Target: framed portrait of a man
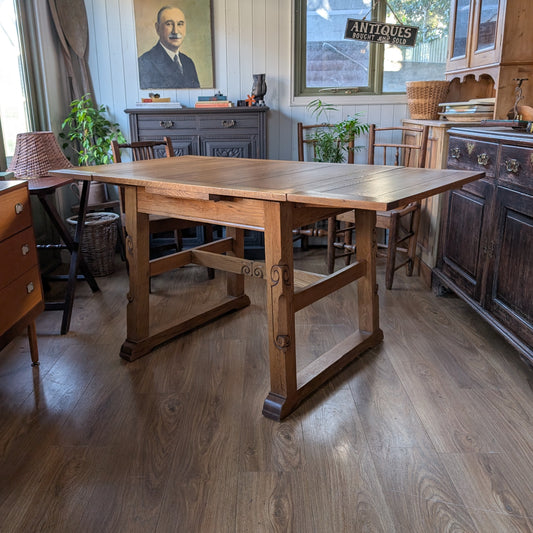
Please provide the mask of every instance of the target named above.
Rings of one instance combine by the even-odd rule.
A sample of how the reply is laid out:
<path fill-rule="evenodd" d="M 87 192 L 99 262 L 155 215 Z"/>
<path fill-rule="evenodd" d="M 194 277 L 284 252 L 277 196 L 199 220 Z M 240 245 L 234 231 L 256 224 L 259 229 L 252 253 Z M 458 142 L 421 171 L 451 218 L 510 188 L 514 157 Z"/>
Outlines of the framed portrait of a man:
<path fill-rule="evenodd" d="M 214 88 L 212 42 L 212 21 L 211 0 L 180 0 L 165 2 L 165 0 L 134 0 L 135 18 L 140 89 L 175 89 Z"/>

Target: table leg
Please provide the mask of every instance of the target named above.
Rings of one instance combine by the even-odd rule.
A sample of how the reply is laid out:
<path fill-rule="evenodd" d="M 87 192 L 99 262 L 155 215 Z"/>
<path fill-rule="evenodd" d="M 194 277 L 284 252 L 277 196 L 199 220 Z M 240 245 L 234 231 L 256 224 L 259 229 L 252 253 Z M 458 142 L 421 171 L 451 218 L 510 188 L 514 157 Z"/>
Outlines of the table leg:
<path fill-rule="evenodd" d="M 226 236 L 233 238 L 233 248 L 232 252 L 227 252 L 227 255 L 242 258 L 244 257 L 244 230 L 239 228 L 230 227 L 226 227 Z M 228 272 L 227 275 L 227 295 L 238 297 L 245 294 L 244 289 L 244 274 L 236 274 Z"/>
<path fill-rule="evenodd" d="M 132 360 L 139 357 L 137 345 L 149 336 L 150 327 L 149 322 L 149 288 L 150 283 L 149 248 L 149 215 L 137 212 L 137 189 L 133 187 L 124 187 L 124 193 L 127 235 L 126 240 L 126 254 L 129 267 L 129 288 L 127 310 L 127 338 L 122 346 L 120 354 L 124 359 Z"/>
<path fill-rule="evenodd" d="M 378 288 L 376 280 L 376 267 L 377 245 L 375 230 L 376 214 L 374 211 L 361 210 L 355 210 L 355 222 L 357 243 L 356 250 L 356 261 L 366 261 L 368 266 L 366 273 L 358 282 L 358 301 L 359 331 L 366 333 L 374 334 L 381 340 L 383 335 L 379 327 L 379 309 Z"/>
<path fill-rule="evenodd" d="M 285 417 L 297 404 L 296 354 L 294 310 L 293 300 L 294 292 L 292 222 L 292 213 L 290 205 L 273 202 L 265 202 L 265 269 L 267 285 L 267 301 L 270 371 L 270 391 L 264 403 L 263 410 L 264 415 L 278 420 Z"/>

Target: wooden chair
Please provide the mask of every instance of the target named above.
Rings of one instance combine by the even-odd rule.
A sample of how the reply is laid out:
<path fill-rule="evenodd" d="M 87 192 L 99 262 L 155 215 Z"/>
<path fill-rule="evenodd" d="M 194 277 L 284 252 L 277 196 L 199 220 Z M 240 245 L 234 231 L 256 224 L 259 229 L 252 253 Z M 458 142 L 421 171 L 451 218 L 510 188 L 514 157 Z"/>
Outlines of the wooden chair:
<path fill-rule="evenodd" d="M 307 125 L 297 122 L 298 161 L 312 160 L 313 161 L 317 160 L 316 141 L 313 137 L 313 133 L 320 129 L 329 128 L 335 128 L 334 124 L 323 123 L 321 124 Z M 306 250 L 308 246 L 309 237 L 328 237 L 329 233 L 328 227 L 323 222 L 319 222 L 313 225 L 301 228 L 293 229 L 294 241 L 301 239 L 302 249 Z M 354 141 L 352 140 L 346 145 L 347 155 L 347 162 L 353 164 L 354 160 Z"/>
<path fill-rule="evenodd" d="M 154 159 L 161 157 L 174 157 L 172 142 L 168 136 L 162 140 L 156 141 L 141 141 L 119 144 L 116 140 L 112 142 L 112 151 L 114 162 L 121 163 L 121 150 L 130 148 L 133 161 Z M 173 233 L 174 237 L 174 243 L 170 246 L 176 251 L 180 251 L 182 247 L 182 230 L 199 227 L 198 223 L 185 220 L 156 215 L 149 215 L 149 226 L 150 236 L 163 233 Z M 123 237 L 125 243 L 126 241 L 127 229 L 125 225 L 123 191 L 119 189 L 120 195 L 121 214 Z M 211 242 L 213 238 L 213 226 L 209 224 L 203 224 L 205 242 Z M 169 248 L 169 246 L 151 246 L 151 252 Z M 211 280 L 214 276 L 214 269 L 208 268 L 208 275 Z"/>
<path fill-rule="evenodd" d="M 408 276 L 412 275 L 416 254 L 418 231 L 420 216 L 420 202 L 412 202 L 405 206 L 389 211 L 377 213 L 376 227 L 388 230 L 387 244 L 382 246 L 387 248 L 387 258 L 385 280 L 385 286 L 389 291 L 392 287 L 395 271 L 405 265 Z M 429 133 L 429 126 L 389 127 L 379 128 L 372 124 L 369 129 L 368 164 L 390 164 L 392 151 L 393 166 L 400 165 L 423 168 L 426 162 L 427 148 Z M 350 237 L 338 241 L 337 237 L 338 233 L 337 223 L 345 223 L 354 224 L 354 212 L 350 211 L 330 220 L 328 224 L 328 269 L 329 273 L 333 272 L 335 260 L 339 257 L 345 257 L 348 264 L 355 251 L 355 245 Z M 403 261 L 397 262 L 397 252 L 406 253 Z M 402 135 L 404 139 L 397 141 L 392 138 L 396 135 Z M 392 139 L 385 142 L 381 141 L 384 135 Z M 377 161 L 376 156 L 380 154 L 382 158 Z M 414 141 L 404 143 L 406 139 Z"/>

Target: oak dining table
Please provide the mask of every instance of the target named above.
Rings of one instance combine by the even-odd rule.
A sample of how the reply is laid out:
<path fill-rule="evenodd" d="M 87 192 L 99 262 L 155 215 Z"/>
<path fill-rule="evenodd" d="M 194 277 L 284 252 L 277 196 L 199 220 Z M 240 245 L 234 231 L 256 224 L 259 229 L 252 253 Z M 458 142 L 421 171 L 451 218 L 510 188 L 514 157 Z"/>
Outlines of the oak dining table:
<path fill-rule="evenodd" d="M 129 291 L 127 297 L 127 333 L 119 355 L 130 362 L 147 354 L 159 345 L 230 312 L 248 306 L 251 302 L 245 291 L 244 277 L 248 276 L 266 281 L 270 388 L 261 410 L 265 416 L 277 420 L 285 418 L 309 395 L 359 355 L 380 343 L 384 337 L 379 322 L 378 286 L 376 280 L 376 211 L 384 211 L 452 189 L 483 177 L 483 172 L 370 165 L 356 165 L 196 156 L 186 156 L 57 170 L 52 173 L 83 181 L 86 188 L 92 180 L 120 186 L 124 193 L 127 261 L 129 265 Z M 227 272 L 226 296 L 215 304 L 199 305 L 193 313 L 169 324 L 150 324 L 150 277 L 188 264 L 202 265 Z M 357 280 L 357 323 L 352 334 L 301 369 L 297 368 L 295 324 L 295 313 L 322 298 Z M 293 264 L 293 228 L 298 228 L 352 209 L 356 211 L 356 261 L 330 275 L 295 270 Z M 148 214 L 168 216 L 226 227 L 225 237 L 210 243 L 151 260 L 149 256 Z M 265 261 L 250 260 L 244 257 L 244 233 L 246 229 L 264 232 Z"/>

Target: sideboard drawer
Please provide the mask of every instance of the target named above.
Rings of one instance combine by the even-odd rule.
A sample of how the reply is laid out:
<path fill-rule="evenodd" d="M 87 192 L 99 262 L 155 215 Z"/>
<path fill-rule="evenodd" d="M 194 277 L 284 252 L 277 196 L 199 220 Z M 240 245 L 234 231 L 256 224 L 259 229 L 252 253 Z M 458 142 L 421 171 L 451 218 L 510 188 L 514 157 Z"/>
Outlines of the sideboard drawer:
<path fill-rule="evenodd" d="M 10 238 L 0 242 L 0 289 L 6 286 L 23 273 L 29 270 L 38 263 L 37 253 L 35 245 L 33 228 L 29 227 L 23 231 L 16 234 Z"/>
<path fill-rule="evenodd" d="M 0 331 L 8 330 L 12 326 L 39 304 L 44 308 L 40 274 L 38 266 L 35 266 L 29 271 L 21 275 L 17 279 L 7 286 L 0 290 L 0 302 L 9 302 L 9 305 L 4 305 L 0 306 Z"/>
<path fill-rule="evenodd" d="M 167 135 L 194 135 L 197 130 L 197 121 L 195 117 L 190 115 L 177 116 L 170 113 L 165 115 L 142 115 L 138 117 L 138 126 L 139 134 L 146 137 L 152 135 L 152 138 Z"/>
<path fill-rule="evenodd" d="M 499 181 L 503 183 L 510 183 L 526 189 L 533 190 L 533 149 L 507 145 L 502 145 L 499 168 Z"/>
<path fill-rule="evenodd" d="M 28 227 L 32 224 L 31 216 L 31 212 L 28 194 L 26 187 L 21 187 L 10 191 L 0 196 L 0 241 L 1 241 L 18 232 Z"/>
<path fill-rule="evenodd" d="M 449 140 L 449 146 L 447 168 L 474 170 L 484 171 L 486 176 L 491 178 L 496 176 L 497 168 L 498 144 L 472 139 L 464 139 L 451 136 Z"/>
<path fill-rule="evenodd" d="M 252 133 L 257 132 L 258 126 L 258 116 L 240 115 L 228 113 L 227 115 L 208 115 L 202 118 L 200 125 L 200 131 L 211 130 L 209 131 L 218 130 L 250 130 Z"/>

